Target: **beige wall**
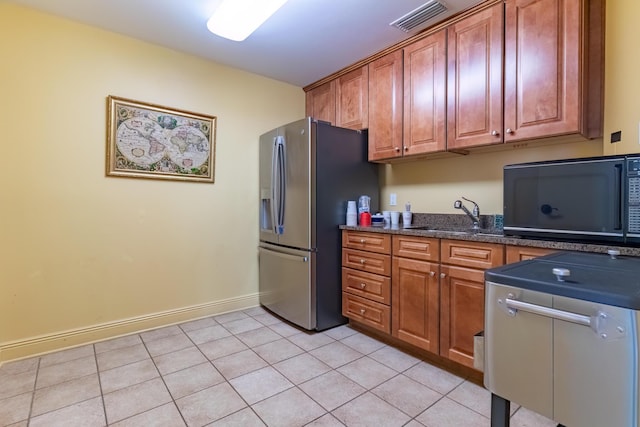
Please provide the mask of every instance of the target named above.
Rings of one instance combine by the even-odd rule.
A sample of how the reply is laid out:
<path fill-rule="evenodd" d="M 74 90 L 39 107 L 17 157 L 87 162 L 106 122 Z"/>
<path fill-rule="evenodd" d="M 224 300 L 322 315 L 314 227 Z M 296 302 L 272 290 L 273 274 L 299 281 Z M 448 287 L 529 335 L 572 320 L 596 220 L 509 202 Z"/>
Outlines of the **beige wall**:
<path fill-rule="evenodd" d="M 0 102 L 2 161 L 0 172 L 0 361 L 188 318 L 257 304 L 257 138 L 263 131 L 304 116 L 304 92 L 299 88 L 108 32 L 0 2 Z M 214 184 L 190 183 L 105 177 L 106 101 L 108 94 L 218 116 Z"/>
<path fill-rule="evenodd" d="M 624 154 L 640 152 L 639 128 L 640 124 L 640 49 L 638 45 L 640 38 L 640 2 L 636 0 L 608 0 L 606 14 L 606 53 L 605 97 L 604 148 L 605 154 Z M 610 144 L 610 133 L 622 130 L 622 140 L 618 143 Z"/>

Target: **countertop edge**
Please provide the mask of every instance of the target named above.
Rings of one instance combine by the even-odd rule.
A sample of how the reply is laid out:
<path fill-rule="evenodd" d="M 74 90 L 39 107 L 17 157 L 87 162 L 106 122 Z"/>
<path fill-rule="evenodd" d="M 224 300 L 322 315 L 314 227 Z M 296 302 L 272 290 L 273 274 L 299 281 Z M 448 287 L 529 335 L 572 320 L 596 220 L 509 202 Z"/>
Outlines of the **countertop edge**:
<path fill-rule="evenodd" d="M 377 233 L 433 238 L 502 244 L 518 246 L 585 252 L 600 253 L 607 253 L 608 250 L 615 249 L 620 251 L 620 255 L 640 257 L 640 248 L 623 246 L 612 245 L 569 242 L 520 238 L 514 237 L 491 235 L 459 234 L 459 232 L 443 230 L 431 230 L 404 228 L 400 227 L 396 228 L 381 227 L 375 226 L 353 226 L 339 225 L 340 230 L 348 230 Z"/>

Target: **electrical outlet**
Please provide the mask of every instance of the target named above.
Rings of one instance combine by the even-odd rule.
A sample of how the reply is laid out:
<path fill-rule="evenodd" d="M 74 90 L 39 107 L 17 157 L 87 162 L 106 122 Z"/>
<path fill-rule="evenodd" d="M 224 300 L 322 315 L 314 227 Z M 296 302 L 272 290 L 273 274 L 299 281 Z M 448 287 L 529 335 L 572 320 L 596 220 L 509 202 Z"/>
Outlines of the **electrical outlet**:
<path fill-rule="evenodd" d="M 396 193 L 391 193 L 390 196 L 389 202 L 390 206 L 396 206 L 397 204 L 397 197 Z"/>

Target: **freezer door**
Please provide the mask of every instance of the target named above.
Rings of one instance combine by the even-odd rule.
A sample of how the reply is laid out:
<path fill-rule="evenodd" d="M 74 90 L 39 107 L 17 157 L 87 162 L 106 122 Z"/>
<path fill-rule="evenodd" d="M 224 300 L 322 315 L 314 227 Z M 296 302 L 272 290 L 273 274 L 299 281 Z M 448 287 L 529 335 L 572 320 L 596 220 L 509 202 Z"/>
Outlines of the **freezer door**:
<path fill-rule="evenodd" d="M 275 313 L 295 324 L 309 330 L 316 329 L 316 319 L 315 284 L 312 280 L 312 267 L 314 259 L 314 254 L 308 251 L 295 250 L 269 245 L 260 245 L 259 250 L 259 295 L 260 303 Z"/>
<path fill-rule="evenodd" d="M 277 176 L 274 175 L 275 172 L 274 167 L 276 153 L 275 146 L 278 134 L 276 129 L 261 136 L 259 142 L 259 202 L 260 240 L 272 243 L 278 243 L 278 236 L 276 232 L 277 214 L 276 200 L 274 200 L 274 184 L 277 184 Z"/>
<path fill-rule="evenodd" d="M 312 204 L 313 195 L 311 190 L 312 182 L 311 174 L 313 158 L 312 141 L 312 123 L 309 117 L 279 128 L 277 138 L 283 151 L 283 156 L 278 156 L 276 167 L 282 168 L 284 180 L 284 190 L 277 195 L 277 205 L 281 207 L 279 214 L 280 222 L 278 231 L 279 235 L 279 244 L 295 248 L 306 249 L 312 248 L 311 238 Z"/>

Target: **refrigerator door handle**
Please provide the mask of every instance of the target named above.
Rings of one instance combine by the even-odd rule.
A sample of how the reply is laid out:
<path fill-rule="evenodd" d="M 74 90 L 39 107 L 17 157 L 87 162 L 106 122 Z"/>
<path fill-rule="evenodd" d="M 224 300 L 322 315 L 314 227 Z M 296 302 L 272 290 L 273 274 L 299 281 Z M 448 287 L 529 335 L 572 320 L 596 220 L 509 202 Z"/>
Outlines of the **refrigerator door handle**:
<path fill-rule="evenodd" d="M 285 203 L 286 199 L 285 180 L 286 165 L 285 152 L 285 140 L 283 136 L 277 136 L 274 140 L 274 145 L 272 155 L 272 197 L 273 201 L 272 208 L 272 217 L 276 234 L 283 234 L 284 230 Z"/>
<path fill-rule="evenodd" d="M 271 195 L 270 212 L 272 228 L 274 233 L 278 235 L 277 228 L 277 224 L 276 220 L 277 216 L 277 197 L 278 197 L 276 185 L 277 181 L 277 137 L 274 137 L 272 146 L 271 171 L 271 180 L 270 185 Z"/>

